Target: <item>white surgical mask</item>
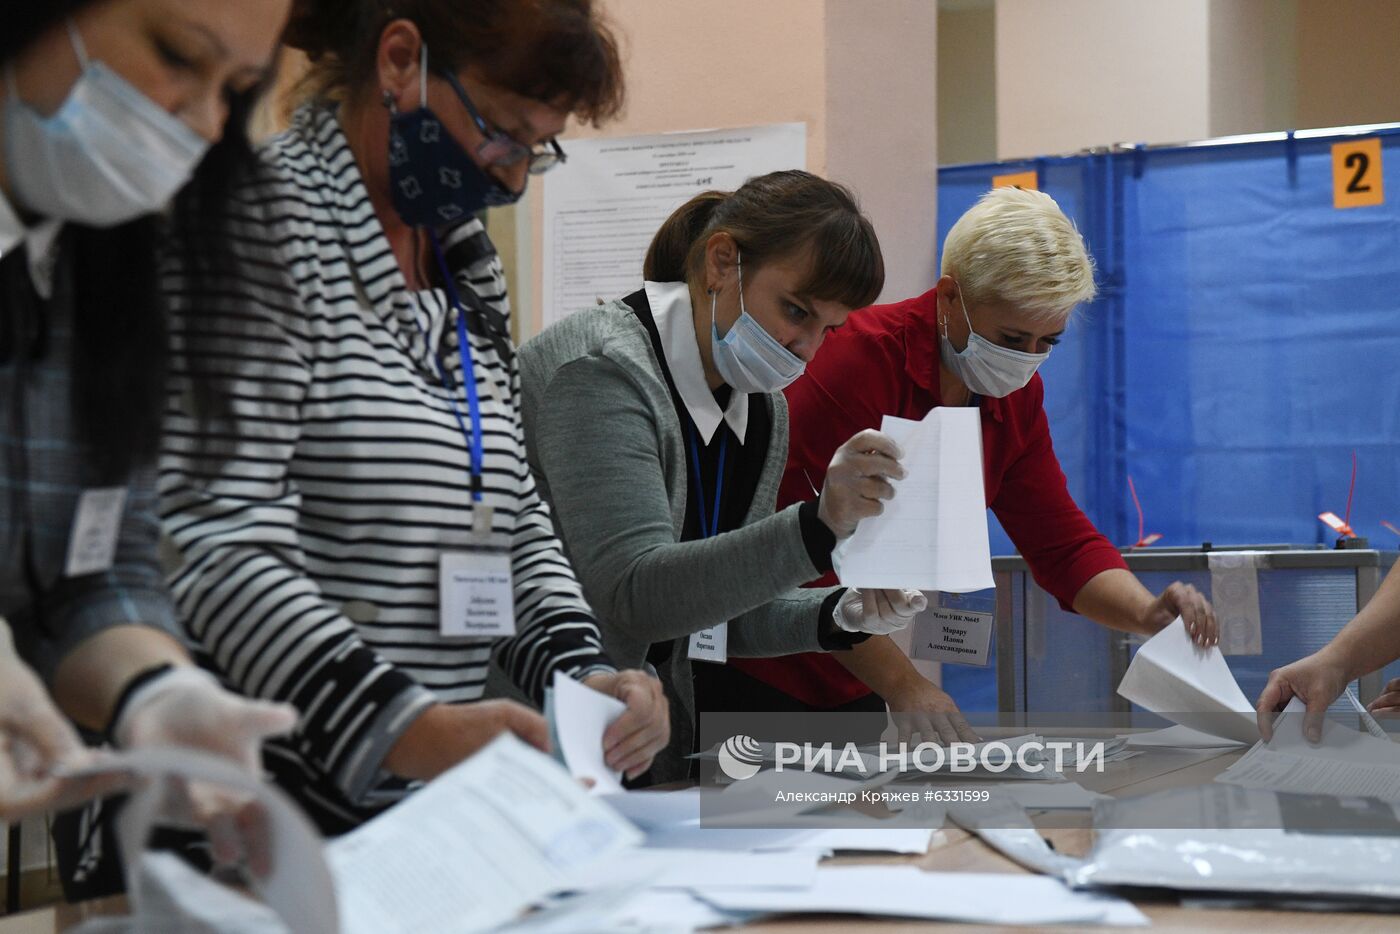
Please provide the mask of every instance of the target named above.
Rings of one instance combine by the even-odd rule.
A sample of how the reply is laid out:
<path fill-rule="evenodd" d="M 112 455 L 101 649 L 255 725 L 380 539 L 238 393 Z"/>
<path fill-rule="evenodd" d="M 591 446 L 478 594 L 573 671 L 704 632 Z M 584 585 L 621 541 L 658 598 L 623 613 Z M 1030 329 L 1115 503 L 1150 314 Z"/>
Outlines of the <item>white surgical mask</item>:
<path fill-rule="evenodd" d="M 972 328 L 966 305 L 965 295 L 959 287 L 959 300 L 970 331 L 966 348 L 960 352 L 955 351 L 949 339 L 946 321 L 943 322 L 940 338 L 941 361 L 971 390 L 980 395 L 999 398 L 1005 397 L 1027 385 L 1039 367 L 1049 357 L 1049 351 L 1037 354 L 1018 351 L 1000 346 L 978 335 Z"/>
<path fill-rule="evenodd" d="M 727 335 L 720 337 L 715 316 L 717 295 L 712 291 L 712 349 L 715 366 L 726 383 L 738 391 L 746 393 L 781 391 L 794 382 L 804 373 L 806 364 L 768 333 L 758 321 L 748 314 L 744 305 L 742 278 L 742 256 L 738 260 L 740 316 Z"/>
<path fill-rule="evenodd" d="M 6 168 L 20 206 L 46 217 L 99 226 L 114 226 L 163 209 L 190 178 L 209 144 L 185 122 L 166 111 L 102 63 L 89 60 L 82 39 L 70 21 L 68 31 L 83 72 L 63 105 L 52 116 L 43 117 L 20 99 L 11 68 L 6 69 L 8 95 L 4 107 Z"/>

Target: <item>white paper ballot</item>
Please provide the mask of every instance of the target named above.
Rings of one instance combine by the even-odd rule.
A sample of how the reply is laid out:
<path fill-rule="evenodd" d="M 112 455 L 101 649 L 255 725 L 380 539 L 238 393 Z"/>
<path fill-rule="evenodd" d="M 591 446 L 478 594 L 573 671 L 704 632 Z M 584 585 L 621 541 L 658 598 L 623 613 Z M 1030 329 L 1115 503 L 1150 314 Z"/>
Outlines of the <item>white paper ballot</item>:
<path fill-rule="evenodd" d="M 1192 729 L 1246 743 L 1254 743 L 1259 737 L 1254 708 L 1241 691 L 1218 647 L 1199 648 L 1192 642 L 1182 619 L 1178 618 L 1150 639 L 1138 650 L 1117 689 L 1120 695 L 1144 708 Z"/>
<path fill-rule="evenodd" d="M 820 868 L 817 884 L 807 891 L 768 889 L 701 890 L 697 893 L 717 907 L 734 910 L 798 913 L 846 913 L 1010 925 L 1041 924 L 1087 924 L 1146 925 L 1148 919 L 1129 903 L 1116 897 L 1073 891 L 1057 879 L 1026 874 L 926 872 L 911 866 L 857 866 Z"/>
<path fill-rule="evenodd" d="M 812 850 L 802 850 L 734 853 L 711 849 L 663 849 L 640 848 L 625 850 L 570 874 L 563 887 L 572 891 L 592 891 L 627 882 L 640 888 L 663 889 L 721 888 L 740 887 L 808 888 L 814 883 L 821 854 Z"/>
<path fill-rule="evenodd" d="M 332 841 L 326 849 L 340 894 L 344 934 L 414 934 L 424 931 L 452 934 L 481 931 L 505 923 L 594 859 L 604 859 L 642 840 L 639 832 L 596 798 L 590 797 L 573 777 L 550 758 L 507 733 L 402 802 L 351 833 Z"/>
<path fill-rule="evenodd" d="M 1239 741 L 1217 736 L 1177 724 L 1173 726 L 1157 730 L 1128 734 L 1124 737 L 1129 747 L 1150 748 L 1212 749 L 1224 749 L 1237 748 L 1248 744 Z"/>
<path fill-rule="evenodd" d="M 335 885 L 323 853 L 321 835 L 290 799 L 277 789 L 224 759 L 192 750 L 172 748 L 144 748 L 139 751 L 105 754 L 91 766 L 65 773 L 70 775 L 133 774 L 152 781 L 132 796 L 119 816 L 119 835 L 125 865 L 142 867 L 130 877 L 131 918 L 114 921 L 116 929 L 127 923 L 132 931 L 189 931 L 250 932 L 281 931 L 311 934 L 336 934 L 339 930 Z M 265 904 L 256 903 L 198 873 L 172 856 L 144 852 L 151 830 L 162 823 L 165 797 L 162 779 L 196 782 L 256 800 L 265 817 L 270 845 L 271 876 L 253 881 L 253 889 Z"/>
<path fill-rule="evenodd" d="M 559 751 L 572 774 L 577 778 L 593 780 L 593 792 L 599 794 L 621 792 L 620 772 L 608 768 L 604 759 L 603 736 L 608 726 L 626 711 L 625 704 L 556 671 L 550 708 L 552 732 L 559 745 Z"/>
<path fill-rule="evenodd" d="M 1267 744 L 1260 742 L 1237 762 L 1215 779 L 1219 782 L 1274 791 L 1338 795 L 1342 797 L 1371 797 L 1394 803 L 1400 801 L 1400 745 L 1347 727 L 1331 720 L 1324 720 L 1320 742 L 1312 745 L 1303 735 L 1304 705 L 1295 697 L 1274 723 L 1274 737 Z"/>
<path fill-rule="evenodd" d="M 854 534 L 837 545 L 832 561 L 842 585 L 860 588 L 900 588 L 963 593 L 993 587 L 987 526 L 979 409 L 960 407 L 938 407 L 919 422 L 885 415 L 881 430 L 903 448 L 906 478 L 893 482 L 896 492 L 880 516 L 863 520 Z"/>

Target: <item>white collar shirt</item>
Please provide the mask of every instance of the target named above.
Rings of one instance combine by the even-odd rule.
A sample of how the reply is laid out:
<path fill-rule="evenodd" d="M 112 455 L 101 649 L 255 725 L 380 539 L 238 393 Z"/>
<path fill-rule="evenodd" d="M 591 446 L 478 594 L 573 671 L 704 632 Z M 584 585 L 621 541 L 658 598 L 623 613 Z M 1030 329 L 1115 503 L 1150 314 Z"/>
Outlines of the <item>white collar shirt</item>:
<path fill-rule="evenodd" d="M 689 288 L 685 282 L 644 283 L 645 292 L 660 338 L 666 364 L 686 410 L 699 432 L 703 443 L 708 446 L 722 422 L 727 423 L 741 444 L 744 442 L 748 420 L 748 394 L 733 390 L 726 408 L 722 410 L 707 383 L 694 327 Z"/>
<path fill-rule="evenodd" d="M 39 295 L 46 300 L 52 296 L 52 281 L 58 235 L 62 227 L 62 221 L 50 219 L 43 220 L 31 227 L 27 227 L 4 194 L 0 192 L 0 258 L 28 243 L 28 263 L 32 280 Z"/>

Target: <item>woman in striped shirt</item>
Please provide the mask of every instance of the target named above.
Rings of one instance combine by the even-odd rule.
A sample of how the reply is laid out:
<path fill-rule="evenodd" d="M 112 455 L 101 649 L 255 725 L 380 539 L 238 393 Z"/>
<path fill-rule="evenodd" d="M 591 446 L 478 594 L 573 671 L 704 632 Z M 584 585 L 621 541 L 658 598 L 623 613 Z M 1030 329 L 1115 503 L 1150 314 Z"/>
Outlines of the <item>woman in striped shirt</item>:
<path fill-rule="evenodd" d="M 237 252 L 236 271 L 211 288 L 191 290 L 186 270 L 173 263 L 168 276 L 177 349 L 160 482 L 164 523 L 183 560 L 172 587 L 193 635 L 218 673 L 244 693 L 294 703 L 301 715 L 294 738 L 269 750 L 268 766 L 329 833 L 348 829 L 469 755 L 504 729 L 547 747 L 547 727 L 538 714 L 510 701 L 480 702 L 493 661 L 537 705 L 556 672 L 576 678 L 628 704 L 604 738 L 607 762 L 630 775 L 641 774 L 670 735 L 660 684 L 640 671 L 618 672 L 603 651 L 599 633 L 526 464 L 518 400 L 519 384 L 501 264 L 475 213 L 519 198 L 528 176 L 563 160 L 555 138 L 571 114 L 598 123 L 620 107 L 623 87 L 614 39 L 586 0 L 475 3 L 470 17 L 452 0 L 321 0 L 297 5 L 289 40 L 311 55 L 313 98 L 296 113 L 291 129 L 265 146 L 257 170 L 228 204 Z"/>

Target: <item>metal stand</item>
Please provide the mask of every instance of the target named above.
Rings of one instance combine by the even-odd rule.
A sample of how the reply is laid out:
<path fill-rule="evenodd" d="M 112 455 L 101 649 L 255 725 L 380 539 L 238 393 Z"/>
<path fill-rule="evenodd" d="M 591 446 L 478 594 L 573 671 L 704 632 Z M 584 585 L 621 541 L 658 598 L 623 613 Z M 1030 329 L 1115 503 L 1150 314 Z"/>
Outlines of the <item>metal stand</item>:
<path fill-rule="evenodd" d="M 20 890 L 22 862 L 22 844 L 20 823 L 16 822 L 8 827 L 7 841 L 6 878 L 6 914 L 14 914 L 20 910 Z"/>

